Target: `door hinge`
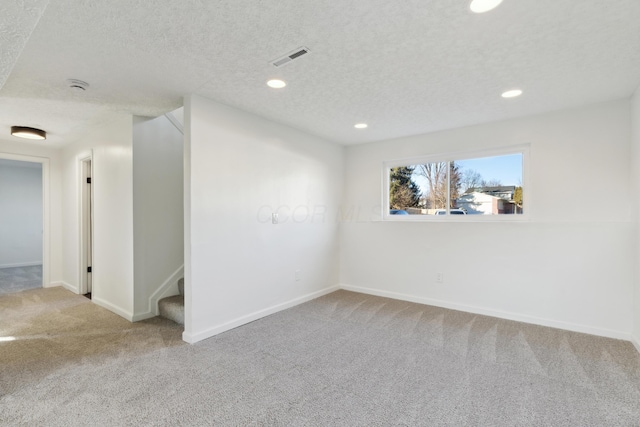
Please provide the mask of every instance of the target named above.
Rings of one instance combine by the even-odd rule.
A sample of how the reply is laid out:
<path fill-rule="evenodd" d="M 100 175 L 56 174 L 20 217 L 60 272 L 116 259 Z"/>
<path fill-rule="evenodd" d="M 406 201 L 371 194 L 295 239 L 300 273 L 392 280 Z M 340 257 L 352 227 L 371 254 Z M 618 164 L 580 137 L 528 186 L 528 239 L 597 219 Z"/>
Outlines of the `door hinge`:
<path fill-rule="evenodd" d="M 91 177 L 87 177 L 87 183 L 90 184 L 91 184 Z"/>
<path fill-rule="evenodd" d="M 92 268 L 90 265 L 87 269 L 87 272 L 90 273 L 92 272 Z"/>

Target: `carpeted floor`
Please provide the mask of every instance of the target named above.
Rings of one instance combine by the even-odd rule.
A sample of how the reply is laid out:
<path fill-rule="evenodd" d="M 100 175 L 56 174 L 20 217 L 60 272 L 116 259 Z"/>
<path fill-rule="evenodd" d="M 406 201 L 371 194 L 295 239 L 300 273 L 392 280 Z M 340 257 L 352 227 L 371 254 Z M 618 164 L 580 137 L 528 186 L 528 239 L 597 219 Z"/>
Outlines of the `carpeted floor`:
<path fill-rule="evenodd" d="M 58 288 L 22 292 L 0 297 L 0 337 L 16 337 L 15 341 L 0 342 L 0 424 L 39 426 L 201 425 L 232 426 L 255 425 L 316 426 L 640 426 L 640 356 L 630 343 L 343 291 L 339 291 L 193 345 L 182 343 L 180 326 L 159 318 L 132 324 L 78 296 Z"/>
<path fill-rule="evenodd" d="M 38 265 L 34 266 L 0 268 L 0 295 L 18 292 L 31 289 L 42 288 L 42 265 Z"/>

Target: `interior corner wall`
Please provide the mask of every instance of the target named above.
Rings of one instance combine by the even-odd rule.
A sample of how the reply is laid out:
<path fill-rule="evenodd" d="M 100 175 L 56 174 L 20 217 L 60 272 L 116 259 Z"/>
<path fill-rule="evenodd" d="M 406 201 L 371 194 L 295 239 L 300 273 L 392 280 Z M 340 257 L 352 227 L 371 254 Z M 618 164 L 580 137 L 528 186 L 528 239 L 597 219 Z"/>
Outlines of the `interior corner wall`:
<path fill-rule="evenodd" d="M 169 286 L 177 292 L 177 282 L 174 283 L 174 273 L 182 268 L 184 262 L 183 191 L 183 135 L 164 115 L 156 118 L 134 117 L 133 132 L 133 196 L 134 240 L 134 315 L 136 319 L 155 316 L 156 309 L 153 297 L 165 287 Z"/>
<path fill-rule="evenodd" d="M 628 99 L 571 110 L 350 147 L 346 151 L 344 210 L 348 213 L 341 224 L 341 283 L 345 288 L 537 324 L 625 339 L 631 338 L 633 319 L 633 293 L 634 267 L 637 263 L 635 221 L 631 219 L 630 152 L 630 104 Z M 530 143 L 530 186 L 524 189 L 531 219 L 521 222 L 394 222 L 381 220 L 383 161 L 442 153 L 503 147 Z M 444 283 L 436 284 L 436 273 L 443 273 Z"/>
<path fill-rule="evenodd" d="M 633 194 L 631 198 L 634 202 L 633 211 L 633 219 L 635 222 L 635 231 L 634 235 L 635 239 L 634 263 L 635 267 L 634 288 L 634 296 L 633 298 L 634 312 L 633 340 L 639 352 L 640 350 L 640 86 L 633 96 L 631 102 L 631 120 L 632 124 L 631 143 L 631 178 Z"/>
<path fill-rule="evenodd" d="M 185 139 L 186 205 L 185 297 L 186 311 L 184 340 L 195 342 L 338 288 L 338 213 L 342 190 L 343 162 L 343 147 L 299 131 L 197 96 L 190 96 L 185 101 Z M 272 213 L 278 213 L 279 224 L 272 224 Z"/>
<path fill-rule="evenodd" d="M 35 265 L 43 264 L 43 195 L 42 164 L 35 165 L 16 161 L 11 164 L 5 163 L 0 163 L 0 268 Z"/>
<path fill-rule="evenodd" d="M 132 115 L 116 115 L 81 140 L 64 148 L 61 157 L 63 175 L 62 180 L 62 207 L 64 214 L 62 223 L 63 279 L 67 287 L 79 293 L 80 287 L 80 175 L 81 158 L 92 153 L 93 230 L 92 301 L 131 321 L 133 316 L 133 296 L 134 282 L 133 259 L 133 204 L 132 163 Z"/>
<path fill-rule="evenodd" d="M 49 222 L 49 252 L 48 281 L 45 274 L 45 287 L 59 285 L 62 281 L 62 253 L 59 249 L 62 245 L 62 236 L 61 223 L 62 219 L 61 202 L 61 163 L 60 150 L 52 148 L 43 147 L 35 144 L 13 141 L 0 140 L 0 158 L 3 154 L 10 155 L 27 156 L 36 159 L 47 159 L 49 164 L 48 172 L 49 198 L 48 202 Z"/>

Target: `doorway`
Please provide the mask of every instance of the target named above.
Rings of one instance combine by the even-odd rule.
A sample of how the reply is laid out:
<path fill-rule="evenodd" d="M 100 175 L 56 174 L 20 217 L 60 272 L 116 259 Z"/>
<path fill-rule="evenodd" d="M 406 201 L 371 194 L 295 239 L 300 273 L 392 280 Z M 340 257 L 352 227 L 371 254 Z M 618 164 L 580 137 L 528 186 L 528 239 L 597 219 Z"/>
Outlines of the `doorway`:
<path fill-rule="evenodd" d="M 36 157 L 0 153 L 0 296 L 31 289 L 46 287 L 49 283 L 48 261 L 49 257 L 48 248 L 48 165 L 48 159 Z"/>
<path fill-rule="evenodd" d="M 80 230 L 81 247 L 80 274 L 80 293 L 91 300 L 93 288 L 92 278 L 93 258 L 93 205 L 92 172 L 92 159 L 90 155 L 80 159 Z"/>

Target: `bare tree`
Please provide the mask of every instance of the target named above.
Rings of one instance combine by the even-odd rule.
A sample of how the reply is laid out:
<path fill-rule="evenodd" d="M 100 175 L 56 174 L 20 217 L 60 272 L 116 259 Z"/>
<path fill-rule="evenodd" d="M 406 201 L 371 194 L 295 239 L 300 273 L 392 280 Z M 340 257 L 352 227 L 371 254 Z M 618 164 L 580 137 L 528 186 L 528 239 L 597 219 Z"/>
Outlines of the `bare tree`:
<path fill-rule="evenodd" d="M 500 180 L 496 179 L 491 179 L 489 180 L 482 180 L 481 186 L 484 187 L 497 187 L 502 186 L 502 182 Z"/>
<path fill-rule="evenodd" d="M 458 193 L 461 183 L 461 176 L 457 165 L 453 162 L 437 162 L 417 165 L 415 173 L 426 178 L 428 185 L 426 199 L 428 208 L 437 209 L 444 209 L 447 205 L 447 200 L 449 200 L 450 208 L 454 208 L 455 201 L 458 197 Z M 449 164 L 450 172 L 450 193 L 447 198 L 447 164 Z"/>
<path fill-rule="evenodd" d="M 416 169 L 416 173 L 426 178 L 428 185 L 426 197 L 427 203 L 427 207 L 432 209 L 443 208 L 446 206 L 446 185 L 447 175 L 446 170 L 447 162 L 437 162 L 418 165 Z"/>
<path fill-rule="evenodd" d="M 461 185 L 462 192 L 466 192 L 473 189 L 481 187 L 483 180 L 481 174 L 476 171 L 472 169 L 467 169 L 462 172 Z"/>

